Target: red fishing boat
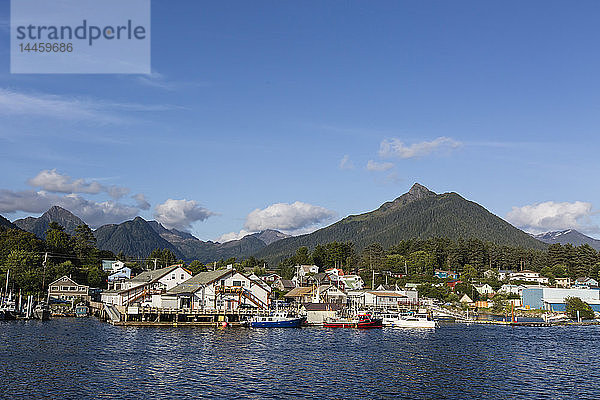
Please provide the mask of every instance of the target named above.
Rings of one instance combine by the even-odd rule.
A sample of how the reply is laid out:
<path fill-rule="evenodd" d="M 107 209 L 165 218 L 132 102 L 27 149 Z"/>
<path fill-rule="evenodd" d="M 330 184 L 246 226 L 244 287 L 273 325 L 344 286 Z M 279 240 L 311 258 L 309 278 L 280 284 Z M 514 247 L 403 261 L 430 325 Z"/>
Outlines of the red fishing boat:
<path fill-rule="evenodd" d="M 329 319 L 324 322 L 323 326 L 330 328 L 356 328 L 363 329 L 378 328 L 382 328 L 382 319 L 376 319 L 372 318 L 370 314 L 361 314 L 354 318 L 350 319 L 346 318 L 341 318 Z"/>

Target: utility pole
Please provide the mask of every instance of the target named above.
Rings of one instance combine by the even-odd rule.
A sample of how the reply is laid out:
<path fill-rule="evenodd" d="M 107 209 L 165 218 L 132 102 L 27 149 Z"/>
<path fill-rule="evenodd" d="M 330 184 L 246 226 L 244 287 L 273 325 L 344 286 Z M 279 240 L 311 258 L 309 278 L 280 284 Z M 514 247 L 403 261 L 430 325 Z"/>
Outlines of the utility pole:
<path fill-rule="evenodd" d="M 42 292 L 44 291 L 45 283 L 45 274 L 47 262 L 48 255 L 47 251 L 44 256 L 44 260 L 42 264 L 43 264 L 43 275 L 42 288 Z M 38 299 L 39 301 L 39 296 Z"/>

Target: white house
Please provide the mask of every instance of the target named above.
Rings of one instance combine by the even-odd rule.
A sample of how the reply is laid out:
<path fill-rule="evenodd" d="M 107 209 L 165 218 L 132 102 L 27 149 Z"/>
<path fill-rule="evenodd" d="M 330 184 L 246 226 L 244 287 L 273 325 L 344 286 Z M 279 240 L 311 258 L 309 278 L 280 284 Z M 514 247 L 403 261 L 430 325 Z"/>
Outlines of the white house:
<path fill-rule="evenodd" d="M 517 272 L 513 272 L 509 274 L 509 281 L 520 281 L 531 282 L 541 284 L 548 284 L 550 280 L 546 277 L 540 276 L 540 273 L 534 271 L 528 270 Z"/>
<path fill-rule="evenodd" d="M 556 286 L 560 287 L 567 288 L 571 287 L 571 278 L 569 277 L 564 277 L 562 278 L 555 278 L 555 282 Z"/>
<path fill-rule="evenodd" d="M 51 283 L 48 288 L 48 295 L 49 299 L 72 301 L 78 299 L 89 300 L 89 286 L 79 284 L 69 277 L 64 276 Z"/>
<path fill-rule="evenodd" d="M 492 287 L 488 284 L 475 284 L 473 285 L 479 294 L 485 296 L 489 296 L 494 294 L 495 292 Z"/>
<path fill-rule="evenodd" d="M 364 287 L 364 282 L 362 278 L 358 275 L 344 275 L 339 277 L 340 286 L 342 290 L 349 291 L 362 290 Z"/>
<path fill-rule="evenodd" d="M 253 279 L 232 269 L 219 269 L 221 270 L 201 272 L 186 281 L 167 291 L 165 295 L 161 296 L 163 305 L 167 304 L 180 309 L 237 311 L 240 307 L 268 308 L 270 304 L 271 288 L 265 283 L 259 279 Z"/>
<path fill-rule="evenodd" d="M 314 265 L 297 265 L 295 267 L 296 273 L 292 280 L 296 286 L 302 286 L 306 283 L 307 279 L 305 279 L 309 276 L 317 274 L 319 270 L 318 266 Z"/>
<path fill-rule="evenodd" d="M 573 286 L 580 288 L 587 288 L 598 287 L 598 281 L 592 278 L 586 277 L 581 277 L 576 279 Z"/>
<path fill-rule="evenodd" d="M 498 291 L 498 293 L 512 294 L 520 296 L 522 295 L 522 290 L 528 286 L 522 285 L 504 284 Z"/>
<path fill-rule="evenodd" d="M 117 305 L 130 305 L 152 299 L 152 295 L 159 295 L 169 290 L 192 277 L 191 272 L 186 269 L 181 265 L 174 265 L 172 266 L 155 270 L 145 271 L 138 275 L 130 279 L 122 281 L 120 289 L 115 289 L 104 291 L 101 296 L 102 302 Z"/>
<path fill-rule="evenodd" d="M 375 290 L 373 291 L 354 291 L 348 292 L 348 301 L 352 307 L 356 306 L 360 307 L 392 309 L 395 308 L 418 304 L 418 293 L 415 291 L 399 291 Z"/>

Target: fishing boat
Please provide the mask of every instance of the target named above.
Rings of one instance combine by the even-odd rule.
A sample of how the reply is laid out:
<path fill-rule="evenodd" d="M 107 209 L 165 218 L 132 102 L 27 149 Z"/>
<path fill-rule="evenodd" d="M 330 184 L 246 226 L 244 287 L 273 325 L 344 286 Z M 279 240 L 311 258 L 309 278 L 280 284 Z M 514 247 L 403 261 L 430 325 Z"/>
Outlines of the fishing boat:
<path fill-rule="evenodd" d="M 379 328 L 383 327 L 382 323 L 382 319 L 376 318 L 372 318 L 371 314 L 360 314 L 353 318 L 340 318 L 328 319 L 324 321 L 323 326 L 329 328 L 357 328 L 362 329 Z"/>
<path fill-rule="evenodd" d="M 40 302 L 34 307 L 33 311 L 33 315 L 35 319 L 38 319 L 43 321 L 48 320 L 49 320 L 50 316 L 50 311 L 48 305 L 44 302 Z"/>
<path fill-rule="evenodd" d="M 404 328 L 435 328 L 438 326 L 436 321 L 432 319 L 430 315 L 426 312 L 421 311 L 411 315 L 404 315 L 393 321 L 393 327 Z"/>
<path fill-rule="evenodd" d="M 297 328 L 301 326 L 304 321 L 304 317 L 290 316 L 285 312 L 277 312 L 273 314 L 268 316 L 257 316 L 253 317 L 245 323 L 247 326 L 255 328 Z"/>

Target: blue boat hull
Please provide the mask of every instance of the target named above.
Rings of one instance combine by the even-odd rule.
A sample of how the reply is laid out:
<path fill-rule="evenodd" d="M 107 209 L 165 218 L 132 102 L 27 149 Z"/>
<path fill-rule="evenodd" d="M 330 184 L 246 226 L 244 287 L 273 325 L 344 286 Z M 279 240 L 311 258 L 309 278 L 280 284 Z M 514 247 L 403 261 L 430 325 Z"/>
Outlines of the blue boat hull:
<path fill-rule="evenodd" d="M 250 322 L 250 327 L 259 328 L 297 328 L 301 326 L 304 318 L 298 318 L 284 321 L 254 321 Z"/>

